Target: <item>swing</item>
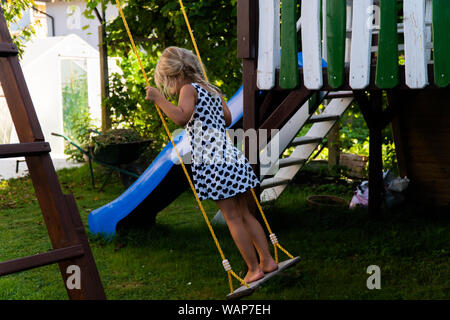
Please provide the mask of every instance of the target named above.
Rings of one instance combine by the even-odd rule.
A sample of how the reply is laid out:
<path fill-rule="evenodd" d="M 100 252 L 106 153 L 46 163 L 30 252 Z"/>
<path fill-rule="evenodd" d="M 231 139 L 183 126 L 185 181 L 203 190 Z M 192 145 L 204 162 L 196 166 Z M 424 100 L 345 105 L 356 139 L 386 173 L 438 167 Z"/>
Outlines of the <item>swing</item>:
<path fill-rule="evenodd" d="M 222 264 L 228 276 L 230 290 L 230 294 L 227 295 L 227 299 L 238 299 L 251 294 L 262 284 L 277 274 L 296 264 L 300 261 L 300 257 L 294 257 L 279 244 L 276 236 L 272 231 L 267 220 L 254 190 L 250 190 L 270 235 L 270 239 L 274 247 L 275 260 L 278 265 L 278 269 L 272 272 L 267 274 L 261 279 L 248 284 L 233 271 L 229 262 L 226 258 L 223 252 L 202 204 L 196 192 L 192 181 L 177 148 L 161 111 L 159 107 L 155 104 L 156 109 L 167 135 L 171 142 L 187 179 L 192 190 L 205 221 L 222 259 Z M 134 52 L 138 61 L 147 86 L 151 86 L 139 55 L 132 35 L 121 6 L 120 0 L 116 0 L 116 4 L 128 35 Z M 179 0 L 180 6 L 182 12 L 191 37 L 196 54 L 200 62 L 205 79 L 209 81 L 201 59 L 201 58 L 182 0 Z M 280 263 L 278 261 L 278 249 L 284 252 L 290 259 Z M 237 289 L 233 289 L 232 277 L 238 280 L 242 286 Z"/>

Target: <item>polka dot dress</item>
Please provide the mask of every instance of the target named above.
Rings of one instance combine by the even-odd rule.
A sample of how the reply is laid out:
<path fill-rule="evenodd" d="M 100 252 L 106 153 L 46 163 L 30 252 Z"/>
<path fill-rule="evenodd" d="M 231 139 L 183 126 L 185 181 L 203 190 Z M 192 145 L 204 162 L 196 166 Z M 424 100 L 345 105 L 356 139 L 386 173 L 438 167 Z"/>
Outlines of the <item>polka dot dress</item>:
<path fill-rule="evenodd" d="M 244 155 L 232 144 L 231 140 L 227 137 L 222 103 L 219 95 L 214 95 L 195 82 L 191 84 L 198 92 L 198 101 L 193 114 L 186 126 L 186 130 L 190 139 L 192 162 L 193 183 L 200 200 L 210 199 L 215 200 L 225 199 L 246 191 L 257 186 L 259 182 L 248 161 Z"/>

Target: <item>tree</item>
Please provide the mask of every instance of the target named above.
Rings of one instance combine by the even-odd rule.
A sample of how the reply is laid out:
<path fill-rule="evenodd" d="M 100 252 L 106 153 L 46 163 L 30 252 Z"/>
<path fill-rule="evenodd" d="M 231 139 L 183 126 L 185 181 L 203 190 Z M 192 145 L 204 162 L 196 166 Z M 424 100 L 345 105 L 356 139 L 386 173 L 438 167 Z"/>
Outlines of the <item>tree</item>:
<path fill-rule="evenodd" d="M 4 16 L 9 27 L 14 24 L 20 21 L 23 17 L 24 12 L 28 9 L 32 8 L 35 4 L 34 0 L 2 0 L 1 7 L 2 7 Z M 20 57 L 23 53 L 23 49 L 24 43 L 30 39 L 35 33 L 34 26 L 31 24 L 18 30 L 12 34 L 12 38 L 19 50 Z"/>
<path fill-rule="evenodd" d="M 237 56 L 237 33 L 236 10 L 236 0 L 185 0 L 184 2 L 203 62 L 206 66 L 210 80 L 221 88 L 227 96 L 233 94 L 241 83 L 241 64 Z M 124 8 L 124 13 L 134 37 L 142 50 L 151 56 L 157 56 L 165 48 L 173 45 L 187 48 L 193 50 L 193 47 L 186 24 L 180 9 L 178 0 L 129 0 Z M 109 25 L 108 39 L 111 45 L 111 50 L 116 54 L 127 54 L 130 49 L 128 38 L 120 18 L 118 18 Z"/>

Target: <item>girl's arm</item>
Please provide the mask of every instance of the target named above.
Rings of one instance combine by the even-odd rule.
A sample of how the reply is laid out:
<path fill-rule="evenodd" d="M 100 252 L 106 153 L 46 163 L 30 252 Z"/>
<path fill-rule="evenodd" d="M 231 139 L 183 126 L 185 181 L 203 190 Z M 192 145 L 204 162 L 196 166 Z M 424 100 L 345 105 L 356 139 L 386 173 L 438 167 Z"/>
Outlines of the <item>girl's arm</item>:
<path fill-rule="evenodd" d="M 151 87 L 147 87 L 147 94 L 146 99 L 152 101 L 176 124 L 180 126 L 186 125 L 189 121 L 194 111 L 197 95 L 197 91 L 190 85 L 184 85 L 180 91 L 178 107 L 169 102 L 156 88 Z"/>
<path fill-rule="evenodd" d="M 226 127 L 230 126 L 232 122 L 232 116 L 230 111 L 223 97 L 221 95 L 222 104 L 224 112 L 224 116 Z"/>

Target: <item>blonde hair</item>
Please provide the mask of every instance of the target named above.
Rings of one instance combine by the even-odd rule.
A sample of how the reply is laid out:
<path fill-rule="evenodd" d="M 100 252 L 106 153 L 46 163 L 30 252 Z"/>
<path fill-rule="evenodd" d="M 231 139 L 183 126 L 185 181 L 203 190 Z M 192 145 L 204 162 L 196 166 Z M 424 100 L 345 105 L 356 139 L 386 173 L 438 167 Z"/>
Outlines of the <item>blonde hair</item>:
<path fill-rule="evenodd" d="M 208 88 L 215 94 L 221 94 L 221 91 L 215 86 L 206 81 L 202 71 L 202 66 L 197 56 L 187 49 L 172 46 L 165 49 L 158 61 L 155 71 L 155 82 L 160 91 L 164 93 L 166 96 L 170 96 L 172 91 L 176 90 L 177 83 L 180 78 L 183 78 L 187 80 L 205 85 Z"/>

